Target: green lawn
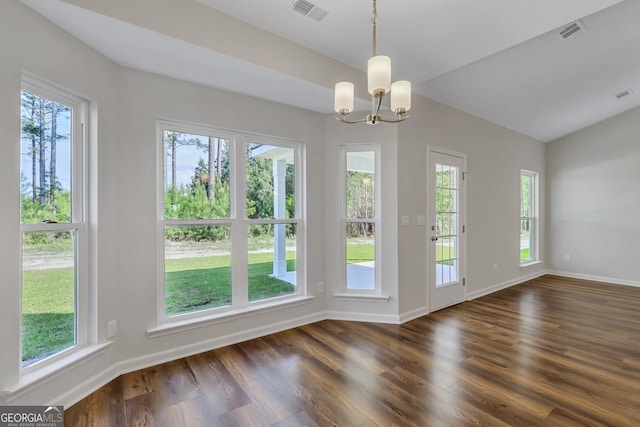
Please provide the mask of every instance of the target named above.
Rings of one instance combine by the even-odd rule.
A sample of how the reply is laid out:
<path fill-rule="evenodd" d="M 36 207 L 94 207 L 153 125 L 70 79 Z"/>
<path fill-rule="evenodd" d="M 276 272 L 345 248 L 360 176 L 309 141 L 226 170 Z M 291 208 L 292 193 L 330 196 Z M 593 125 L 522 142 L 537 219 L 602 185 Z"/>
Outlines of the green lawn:
<path fill-rule="evenodd" d="M 455 248 L 451 246 L 442 244 L 439 242 L 437 242 L 436 247 L 436 262 L 445 265 L 453 265 L 454 260 L 456 257 Z"/>
<path fill-rule="evenodd" d="M 23 297 L 23 361 L 37 360 L 71 346 L 75 343 L 73 272 L 72 267 L 41 270 L 28 270 L 24 272 Z M 208 257 L 171 259 L 166 261 L 166 313 L 172 315 L 226 306 L 231 303 L 231 272 L 229 256 L 212 256 Z M 249 301 L 255 301 L 293 293 L 295 289 L 294 285 L 271 277 L 273 253 L 268 252 L 249 253 Z M 375 248 L 373 244 L 358 242 L 347 246 L 347 262 L 352 263 L 375 260 Z M 437 255 L 437 261 L 446 260 L 453 256 L 452 247 L 442 246 Z M 287 268 L 290 272 L 295 269 L 295 251 L 287 251 Z"/>
<path fill-rule="evenodd" d="M 175 259 L 167 260 L 165 265 L 166 277 L 165 281 L 166 303 L 166 314 L 172 315 L 218 307 L 226 306 L 231 304 L 231 278 L 230 255 L 221 256 Z M 289 294 L 295 292 L 295 286 L 289 283 L 269 276 L 273 270 L 273 253 L 269 252 L 249 253 L 249 302 Z M 295 268 L 295 251 L 287 251 L 287 270 L 292 272 Z"/>
<path fill-rule="evenodd" d="M 356 263 L 368 261 L 373 261 L 375 258 L 375 248 L 373 243 L 365 243 L 351 242 L 347 244 L 347 263 Z M 445 263 L 445 264 L 452 261 L 449 261 L 455 258 L 455 251 L 453 247 L 445 245 L 437 245 L 436 250 L 436 262 Z"/>
<path fill-rule="evenodd" d="M 357 263 L 369 261 L 373 261 L 375 258 L 375 248 L 374 244 L 370 243 L 363 243 L 355 241 L 352 241 L 347 244 L 346 255 L 347 253 L 347 263 Z"/>
<path fill-rule="evenodd" d="M 25 270 L 23 276 L 23 364 L 36 361 L 74 345 L 75 341 L 74 314 L 73 267 L 38 270 Z M 171 315 L 229 305 L 231 301 L 230 272 L 230 256 L 213 256 L 209 257 L 173 259 L 166 261 L 166 313 Z M 295 285 L 271 277 L 273 253 L 249 253 L 249 300 L 254 301 L 294 293 Z M 295 252 L 291 251 L 287 253 L 287 268 L 290 272 L 295 269 Z"/>
<path fill-rule="evenodd" d="M 37 360 L 74 345 L 75 341 L 74 320 L 74 303 L 75 299 L 73 281 L 73 268 L 56 268 L 58 269 L 34 270 L 28 270 L 23 272 L 22 306 L 23 330 L 23 362 Z"/>

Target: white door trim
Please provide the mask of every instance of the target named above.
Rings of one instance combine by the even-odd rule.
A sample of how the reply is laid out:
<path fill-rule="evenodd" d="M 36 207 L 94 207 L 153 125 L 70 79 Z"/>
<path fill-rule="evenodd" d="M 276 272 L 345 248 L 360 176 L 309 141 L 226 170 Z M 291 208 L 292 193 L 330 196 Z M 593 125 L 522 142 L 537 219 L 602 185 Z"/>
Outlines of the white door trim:
<path fill-rule="evenodd" d="M 467 163 L 466 154 L 432 146 L 427 146 L 427 211 L 428 215 L 427 230 L 427 267 L 428 299 L 427 304 L 431 312 L 432 311 L 456 304 L 465 300 L 466 292 L 466 240 L 467 206 L 466 199 L 467 179 L 466 175 Z M 436 245 L 431 239 L 435 234 L 430 228 L 437 221 L 434 217 L 435 209 L 435 187 L 432 181 L 432 163 L 436 156 L 442 155 L 457 158 L 459 166 L 459 197 L 457 210 L 459 214 L 458 219 L 457 246 L 458 272 L 459 276 L 456 284 L 449 287 L 436 289 L 435 255 Z"/>

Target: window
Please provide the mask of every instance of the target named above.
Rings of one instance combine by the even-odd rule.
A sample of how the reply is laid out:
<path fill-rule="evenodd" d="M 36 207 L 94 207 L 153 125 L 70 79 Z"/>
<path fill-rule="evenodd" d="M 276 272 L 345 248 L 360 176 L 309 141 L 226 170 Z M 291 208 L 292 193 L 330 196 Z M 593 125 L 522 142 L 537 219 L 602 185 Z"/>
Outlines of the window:
<path fill-rule="evenodd" d="M 23 368 L 86 342 L 86 298 L 88 285 L 87 232 L 85 223 L 84 164 L 84 125 L 87 103 L 81 99 L 29 77 L 24 77 L 21 95 L 21 180 L 20 193 L 21 201 L 20 222 L 22 254 L 21 355 Z"/>
<path fill-rule="evenodd" d="M 369 146 L 350 146 L 342 148 L 343 178 L 343 218 L 345 266 L 344 271 L 344 287 L 346 291 L 374 291 L 379 290 L 378 272 L 376 268 L 377 263 L 376 234 L 380 228 L 378 214 L 379 187 L 376 180 L 379 170 L 378 157 L 378 148 Z"/>
<path fill-rule="evenodd" d="M 300 217 L 300 143 L 246 136 L 202 126 L 161 121 L 159 129 L 162 151 L 162 229 L 164 245 L 161 319 L 168 320 L 172 317 L 241 308 L 253 304 L 301 295 L 300 275 L 296 264 L 300 253 L 298 241 L 302 225 Z"/>
<path fill-rule="evenodd" d="M 521 170 L 520 189 L 520 246 L 520 262 L 522 265 L 533 262 L 538 261 L 538 173 Z"/>

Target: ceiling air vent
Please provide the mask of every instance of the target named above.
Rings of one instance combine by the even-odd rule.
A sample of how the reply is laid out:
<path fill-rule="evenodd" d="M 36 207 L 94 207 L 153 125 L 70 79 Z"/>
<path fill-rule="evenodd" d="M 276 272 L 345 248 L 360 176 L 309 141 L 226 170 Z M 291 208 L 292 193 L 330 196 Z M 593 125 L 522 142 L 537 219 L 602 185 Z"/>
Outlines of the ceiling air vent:
<path fill-rule="evenodd" d="M 322 21 L 328 14 L 330 12 L 321 8 L 313 3 L 306 0 L 297 0 L 292 4 L 291 9 L 294 11 L 310 18 L 318 22 Z"/>
<path fill-rule="evenodd" d="M 616 94 L 615 95 L 616 98 L 619 99 L 623 98 L 630 95 L 634 93 L 632 89 L 628 89 L 626 90 Z"/>
<path fill-rule="evenodd" d="M 565 40 L 574 37 L 586 29 L 583 23 L 578 20 L 568 25 L 559 31 L 560 37 Z"/>

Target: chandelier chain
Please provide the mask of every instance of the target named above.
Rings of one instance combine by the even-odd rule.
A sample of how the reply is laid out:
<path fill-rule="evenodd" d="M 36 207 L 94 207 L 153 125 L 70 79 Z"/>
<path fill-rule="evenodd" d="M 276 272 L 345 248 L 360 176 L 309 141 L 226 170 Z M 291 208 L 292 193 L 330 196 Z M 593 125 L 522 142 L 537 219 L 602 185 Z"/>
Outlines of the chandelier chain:
<path fill-rule="evenodd" d="M 373 28 L 373 44 L 372 42 L 373 50 L 373 54 L 372 56 L 376 57 L 377 47 L 376 35 L 377 31 L 377 9 L 376 0 L 373 0 L 373 9 L 371 21 Z"/>

